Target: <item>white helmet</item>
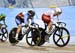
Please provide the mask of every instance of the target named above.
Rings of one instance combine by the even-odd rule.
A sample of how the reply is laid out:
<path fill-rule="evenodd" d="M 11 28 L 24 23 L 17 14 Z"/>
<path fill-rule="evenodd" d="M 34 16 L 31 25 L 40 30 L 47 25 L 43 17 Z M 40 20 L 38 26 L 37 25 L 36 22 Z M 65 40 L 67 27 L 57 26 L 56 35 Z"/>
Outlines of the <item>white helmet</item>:
<path fill-rule="evenodd" d="M 56 13 L 61 14 L 62 12 L 63 11 L 59 8 L 56 8 L 54 9 Z"/>

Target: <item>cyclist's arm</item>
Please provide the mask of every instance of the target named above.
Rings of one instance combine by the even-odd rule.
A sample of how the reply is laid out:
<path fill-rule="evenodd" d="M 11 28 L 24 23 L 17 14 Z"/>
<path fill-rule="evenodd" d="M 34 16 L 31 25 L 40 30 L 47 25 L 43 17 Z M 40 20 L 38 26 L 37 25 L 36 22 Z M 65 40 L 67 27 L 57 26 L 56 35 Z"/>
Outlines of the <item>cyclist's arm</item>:
<path fill-rule="evenodd" d="M 54 21 L 53 16 L 53 14 L 51 14 L 50 16 L 51 18 L 52 23 Z"/>
<path fill-rule="evenodd" d="M 28 23 L 29 27 L 33 27 L 32 24 L 33 22 L 34 24 L 33 19 L 29 18 L 31 19 L 28 19 Z"/>
<path fill-rule="evenodd" d="M 30 19 L 29 18 L 28 23 L 29 27 L 34 27 L 30 24 L 32 24 L 32 20 Z"/>
<path fill-rule="evenodd" d="M 59 22 L 59 16 L 57 16 L 57 22 Z"/>
<path fill-rule="evenodd" d="M 6 19 L 3 19 L 4 25 L 7 27 L 5 20 Z"/>
<path fill-rule="evenodd" d="M 30 27 L 31 23 L 31 19 L 28 20 L 28 24 Z"/>
<path fill-rule="evenodd" d="M 24 20 L 24 22 L 30 27 L 31 26 L 33 19 L 31 17 L 31 15 L 30 17 L 27 13 Z"/>

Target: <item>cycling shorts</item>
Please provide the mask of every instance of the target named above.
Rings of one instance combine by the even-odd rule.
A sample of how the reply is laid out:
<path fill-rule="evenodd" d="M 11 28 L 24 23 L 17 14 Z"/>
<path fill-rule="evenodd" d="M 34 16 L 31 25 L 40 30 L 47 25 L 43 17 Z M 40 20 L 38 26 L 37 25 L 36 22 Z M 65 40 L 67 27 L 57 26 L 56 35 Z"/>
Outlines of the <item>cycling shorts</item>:
<path fill-rule="evenodd" d="M 42 21 L 45 23 L 49 24 L 51 21 L 51 17 L 47 15 L 43 14 L 42 17 Z"/>
<path fill-rule="evenodd" d="M 16 17 L 15 21 L 17 25 L 19 25 L 23 23 L 24 23 L 24 18 L 23 20 L 20 16 L 16 16 Z"/>

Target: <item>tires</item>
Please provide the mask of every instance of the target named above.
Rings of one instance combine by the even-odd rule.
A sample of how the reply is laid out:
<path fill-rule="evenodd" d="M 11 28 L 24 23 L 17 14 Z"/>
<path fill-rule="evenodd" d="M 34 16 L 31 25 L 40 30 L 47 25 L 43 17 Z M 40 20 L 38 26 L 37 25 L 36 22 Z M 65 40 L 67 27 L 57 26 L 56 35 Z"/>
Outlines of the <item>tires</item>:
<path fill-rule="evenodd" d="M 53 40 L 55 44 L 56 45 L 60 47 L 63 47 L 67 45 L 70 39 L 70 34 L 68 30 L 66 28 L 60 27 L 61 28 L 57 28 L 54 33 L 53 36 Z"/>
<path fill-rule="evenodd" d="M 39 44 L 41 36 L 40 37 L 40 33 L 38 29 L 34 28 L 33 28 L 29 30 L 26 36 L 26 41 L 29 46 L 34 46 Z"/>
<path fill-rule="evenodd" d="M 15 38 L 16 33 L 17 29 L 18 28 L 14 28 L 10 31 L 9 36 L 9 41 L 12 45 L 16 45 L 18 42 Z"/>
<path fill-rule="evenodd" d="M 39 46 L 43 45 L 45 42 L 45 38 L 46 34 L 43 28 L 39 28 L 41 35 L 41 39 L 38 45 Z"/>
<path fill-rule="evenodd" d="M 1 31 L 2 33 L 0 35 L 1 42 L 5 42 L 7 40 L 8 36 L 8 32 L 6 28 L 2 28 Z"/>

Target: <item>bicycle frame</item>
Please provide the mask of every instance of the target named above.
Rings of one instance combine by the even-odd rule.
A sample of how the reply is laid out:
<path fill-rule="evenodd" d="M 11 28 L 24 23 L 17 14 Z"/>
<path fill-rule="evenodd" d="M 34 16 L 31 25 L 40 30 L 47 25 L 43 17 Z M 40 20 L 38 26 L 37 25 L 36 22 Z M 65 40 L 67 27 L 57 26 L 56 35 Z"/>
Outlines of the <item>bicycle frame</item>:
<path fill-rule="evenodd" d="M 21 27 L 27 28 L 27 29 L 26 33 L 25 31 L 23 35 L 29 34 L 28 33 L 32 28 L 28 26 L 29 25 L 25 25 Z M 34 27 L 33 28 L 37 28 L 38 30 L 39 26 L 38 24 L 35 23 L 32 23 L 32 24 Z M 38 27 L 35 26 L 37 25 Z"/>
<path fill-rule="evenodd" d="M 0 22 L 0 31 L 2 27 L 3 28 L 5 28 L 8 27 L 4 24 L 1 24 Z M 4 34 L 0 33 L 0 36 Z"/>
<path fill-rule="evenodd" d="M 30 28 L 28 27 L 27 31 L 25 31 L 23 35 L 26 35 L 28 32 Z M 25 28 L 27 27 L 23 26 L 21 26 Z"/>
<path fill-rule="evenodd" d="M 56 31 L 56 29 L 60 28 L 60 25 L 62 24 L 63 25 L 64 23 L 64 26 L 61 26 L 62 27 L 66 26 L 66 23 L 62 22 L 57 22 L 58 26 L 55 24 L 52 24 L 52 27 L 54 25 L 54 29 L 53 27 L 49 35 L 48 33 L 46 33 L 50 36 L 49 37 Z M 46 24 L 45 27 L 45 31 L 47 27 L 47 26 Z"/>

